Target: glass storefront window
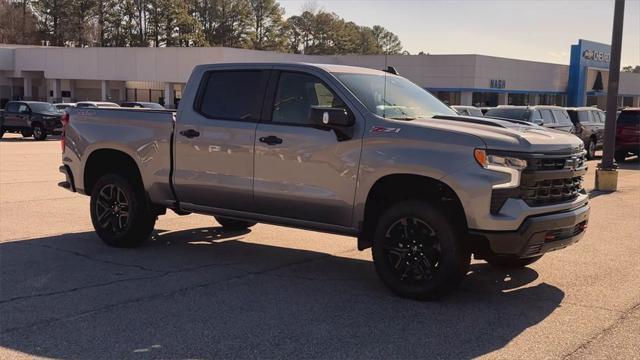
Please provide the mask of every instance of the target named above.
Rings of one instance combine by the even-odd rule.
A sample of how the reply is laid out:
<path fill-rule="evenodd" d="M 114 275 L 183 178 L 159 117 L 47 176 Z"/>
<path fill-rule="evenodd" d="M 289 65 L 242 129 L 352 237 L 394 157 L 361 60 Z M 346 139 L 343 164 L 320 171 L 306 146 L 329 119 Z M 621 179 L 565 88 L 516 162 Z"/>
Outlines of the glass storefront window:
<path fill-rule="evenodd" d="M 494 92 L 473 92 L 472 102 L 474 106 L 480 107 L 481 106 L 494 107 L 498 105 L 498 93 Z"/>

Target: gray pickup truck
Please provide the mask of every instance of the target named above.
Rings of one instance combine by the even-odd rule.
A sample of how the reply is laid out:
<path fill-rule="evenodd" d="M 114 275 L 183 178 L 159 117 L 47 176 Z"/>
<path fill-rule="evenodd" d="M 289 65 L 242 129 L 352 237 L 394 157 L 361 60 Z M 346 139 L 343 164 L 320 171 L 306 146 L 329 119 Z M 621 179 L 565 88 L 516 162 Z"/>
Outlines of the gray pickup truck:
<path fill-rule="evenodd" d="M 375 267 L 382 281 L 396 294 L 413 299 L 433 299 L 454 289 L 468 273 L 471 254 L 496 266 L 521 267 L 531 264 L 547 252 L 569 246 L 583 237 L 589 214 L 588 197 L 581 185 L 586 166 L 583 142 L 575 136 L 524 122 L 460 116 L 420 87 L 391 72 L 348 66 L 276 63 L 270 64 L 221 64 L 196 66 L 190 78 L 177 113 L 160 110 L 97 109 L 70 109 L 64 120 L 62 171 L 67 179 L 59 185 L 91 197 L 90 213 L 97 234 L 107 244 L 120 247 L 136 247 L 148 238 L 158 217 L 169 208 L 179 214 L 197 213 L 212 215 L 224 229 L 244 229 L 261 222 L 357 237 L 359 249 L 371 248 Z"/>

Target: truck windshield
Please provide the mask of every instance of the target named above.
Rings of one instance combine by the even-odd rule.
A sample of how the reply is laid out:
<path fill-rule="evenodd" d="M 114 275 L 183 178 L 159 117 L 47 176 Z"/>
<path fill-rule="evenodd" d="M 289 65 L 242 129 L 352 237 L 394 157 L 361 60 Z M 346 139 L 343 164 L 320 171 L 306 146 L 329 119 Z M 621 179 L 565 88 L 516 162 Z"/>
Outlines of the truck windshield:
<path fill-rule="evenodd" d="M 410 120 L 415 118 L 430 117 L 437 115 L 457 115 L 457 113 L 426 91 L 408 80 L 399 76 L 391 75 L 386 76 L 382 75 L 368 74 L 336 73 L 337 78 L 372 112 L 382 117 L 396 119 Z"/>
<path fill-rule="evenodd" d="M 59 112 L 52 104 L 48 103 L 29 103 L 29 105 L 32 111 L 38 113 L 44 113 L 48 112 L 53 113 Z"/>

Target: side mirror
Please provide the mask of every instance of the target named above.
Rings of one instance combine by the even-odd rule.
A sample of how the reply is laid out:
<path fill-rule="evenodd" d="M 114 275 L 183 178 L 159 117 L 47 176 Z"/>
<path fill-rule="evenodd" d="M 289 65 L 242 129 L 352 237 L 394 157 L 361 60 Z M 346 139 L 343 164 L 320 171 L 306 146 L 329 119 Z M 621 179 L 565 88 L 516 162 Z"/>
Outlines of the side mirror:
<path fill-rule="evenodd" d="M 332 108 L 316 106 L 312 106 L 310 110 L 309 119 L 312 124 L 316 125 L 332 127 L 349 127 L 355 124 L 354 116 L 346 110 L 341 108 Z"/>
<path fill-rule="evenodd" d="M 537 125 L 542 126 L 543 126 L 544 122 L 542 119 L 538 118 L 535 119 L 534 118 L 532 122 Z"/>

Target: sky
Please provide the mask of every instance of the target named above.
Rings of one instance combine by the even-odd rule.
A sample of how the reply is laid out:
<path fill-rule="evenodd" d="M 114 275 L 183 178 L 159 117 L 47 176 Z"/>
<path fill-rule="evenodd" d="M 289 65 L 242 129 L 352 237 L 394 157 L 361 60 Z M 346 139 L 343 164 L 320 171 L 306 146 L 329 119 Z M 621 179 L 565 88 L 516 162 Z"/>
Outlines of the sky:
<path fill-rule="evenodd" d="M 414 55 L 421 51 L 433 54 L 478 54 L 564 64 L 569 64 L 570 45 L 577 43 L 578 39 L 584 39 L 611 44 L 614 2 L 610 0 L 311 0 L 278 0 L 286 12 L 286 17 L 299 14 L 310 6 L 330 12 L 334 12 L 346 20 L 367 26 L 382 25 L 399 36 L 405 49 Z M 640 65 L 640 0 L 626 0 L 621 65 Z"/>

